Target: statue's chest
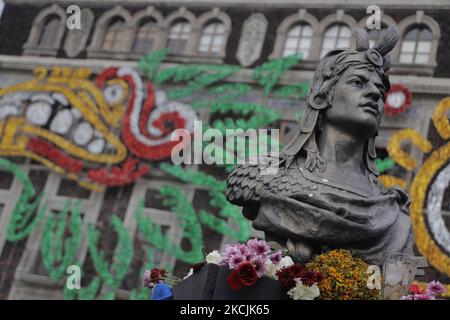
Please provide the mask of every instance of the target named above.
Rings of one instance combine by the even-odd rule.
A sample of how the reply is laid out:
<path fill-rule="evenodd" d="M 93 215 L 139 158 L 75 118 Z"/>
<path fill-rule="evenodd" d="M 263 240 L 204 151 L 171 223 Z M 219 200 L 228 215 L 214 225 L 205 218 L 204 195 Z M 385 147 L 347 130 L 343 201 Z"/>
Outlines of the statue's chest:
<path fill-rule="evenodd" d="M 280 194 L 288 196 L 303 193 L 311 194 L 312 197 L 317 192 L 328 192 L 332 193 L 339 192 L 347 194 L 351 194 L 363 197 L 369 197 L 378 195 L 377 190 L 373 190 L 367 178 L 363 177 L 359 181 L 352 184 L 351 181 L 343 179 L 343 180 L 339 182 L 325 176 L 310 172 L 300 166 L 293 164 L 288 169 L 280 168 L 279 172 L 274 176 L 267 176 L 262 178 L 265 180 L 266 190 L 275 194 Z"/>
<path fill-rule="evenodd" d="M 286 195 L 309 191 L 314 191 L 318 189 L 318 184 L 312 181 L 305 179 L 301 172 L 299 167 L 294 164 L 287 169 L 283 168 L 279 170 L 278 174 L 273 177 L 267 177 L 267 189 L 271 192 L 277 194 L 286 194 Z"/>

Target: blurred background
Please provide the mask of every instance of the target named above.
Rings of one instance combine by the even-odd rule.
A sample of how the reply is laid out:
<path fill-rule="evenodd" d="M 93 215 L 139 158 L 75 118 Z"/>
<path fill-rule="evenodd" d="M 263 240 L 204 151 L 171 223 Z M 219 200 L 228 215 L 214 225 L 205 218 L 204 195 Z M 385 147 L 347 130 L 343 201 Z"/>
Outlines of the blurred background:
<path fill-rule="evenodd" d="M 391 55 L 391 85 L 376 145 L 381 180 L 387 187 L 397 184 L 409 193 L 414 185 L 418 208 L 412 214 L 418 254 L 426 257 L 430 265 L 418 280 L 437 280 L 450 285 L 450 216 L 449 165 L 450 153 L 446 147 L 449 138 L 450 74 L 450 3 L 446 0 L 418 0 L 340 1 L 334 0 L 220 1 L 90 0 L 4 0 L 0 5 L 0 299 L 148 299 L 148 293 L 142 284 L 143 271 L 153 266 L 164 267 L 181 277 L 207 253 L 226 244 L 256 237 L 263 238 L 224 196 L 225 180 L 233 165 L 194 164 L 177 166 L 170 160 L 170 133 L 177 128 L 190 128 L 195 118 L 218 130 L 258 128 L 279 129 L 281 146 L 294 137 L 305 106 L 305 97 L 319 58 L 333 48 L 352 46 L 351 32 L 358 26 L 366 27 L 368 6 L 375 3 L 381 10 L 381 30 L 369 30 L 371 46 L 381 37 L 387 25 L 394 25 L 400 34 L 400 40 Z M 67 290 L 66 284 L 68 265 L 80 266 L 82 290 Z"/>

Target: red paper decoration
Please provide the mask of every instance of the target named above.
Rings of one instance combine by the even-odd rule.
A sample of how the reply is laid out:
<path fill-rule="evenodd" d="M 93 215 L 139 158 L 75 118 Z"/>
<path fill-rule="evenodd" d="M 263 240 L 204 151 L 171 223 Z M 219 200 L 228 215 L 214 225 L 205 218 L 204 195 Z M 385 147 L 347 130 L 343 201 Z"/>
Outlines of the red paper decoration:
<path fill-rule="evenodd" d="M 75 159 L 70 156 L 66 154 L 49 142 L 42 140 L 38 138 L 30 138 L 26 146 L 27 150 L 31 151 L 39 155 L 49 159 L 57 165 L 71 172 L 76 173 L 80 172 L 83 168 L 83 162 L 79 160 Z"/>
<path fill-rule="evenodd" d="M 387 94 L 386 93 L 385 110 L 386 114 L 390 115 L 394 115 L 402 113 L 409 109 L 411 105 L 412 101 L 412 95 L 408 88 L 402 85 L 398 84 L 393 84 Z"/>
<path fill-rule="evenodd" d="M 111 186 L 118 186 L 135 182 L 138 179 L 142 176 L 148 173 L 149 169 L 147 165 L 143 165 L 138 168 L 139 160 L 129 158 L 123 163 L 122 167 L 118 166 L 113 166 L 109 172 L 104 168 L 97 170 L 88 170 L 88 177 L 94 181 L 104 185 Z"/>

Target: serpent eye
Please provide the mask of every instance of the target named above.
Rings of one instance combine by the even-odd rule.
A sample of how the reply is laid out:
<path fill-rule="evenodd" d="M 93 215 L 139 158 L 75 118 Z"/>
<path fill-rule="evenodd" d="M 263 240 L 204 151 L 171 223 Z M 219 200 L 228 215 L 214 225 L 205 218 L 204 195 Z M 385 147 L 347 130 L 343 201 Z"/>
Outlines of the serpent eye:
<path fill-rule="evenodd" d="M 109 82 L 108 82 L 103 91 L 106 102 L 110 105 L 116 105 L 121 104 L 124 102 L 127 95 L 127 88 L 126 84 L 122 81 L 117 79 Z"/>

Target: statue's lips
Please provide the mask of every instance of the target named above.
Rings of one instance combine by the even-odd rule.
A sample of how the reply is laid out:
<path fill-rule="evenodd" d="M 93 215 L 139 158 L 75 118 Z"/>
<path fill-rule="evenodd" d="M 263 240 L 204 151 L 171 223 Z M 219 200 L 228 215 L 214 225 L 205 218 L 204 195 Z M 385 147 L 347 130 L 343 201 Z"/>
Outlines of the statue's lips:
<path fill-rule="evenodd" d="M 378 108 L 378 104 L 373 102 L 368 102 L 360 104 L 360 106 L 363 110 L 371 113 L 377 116 L 379 113 Z"/>

